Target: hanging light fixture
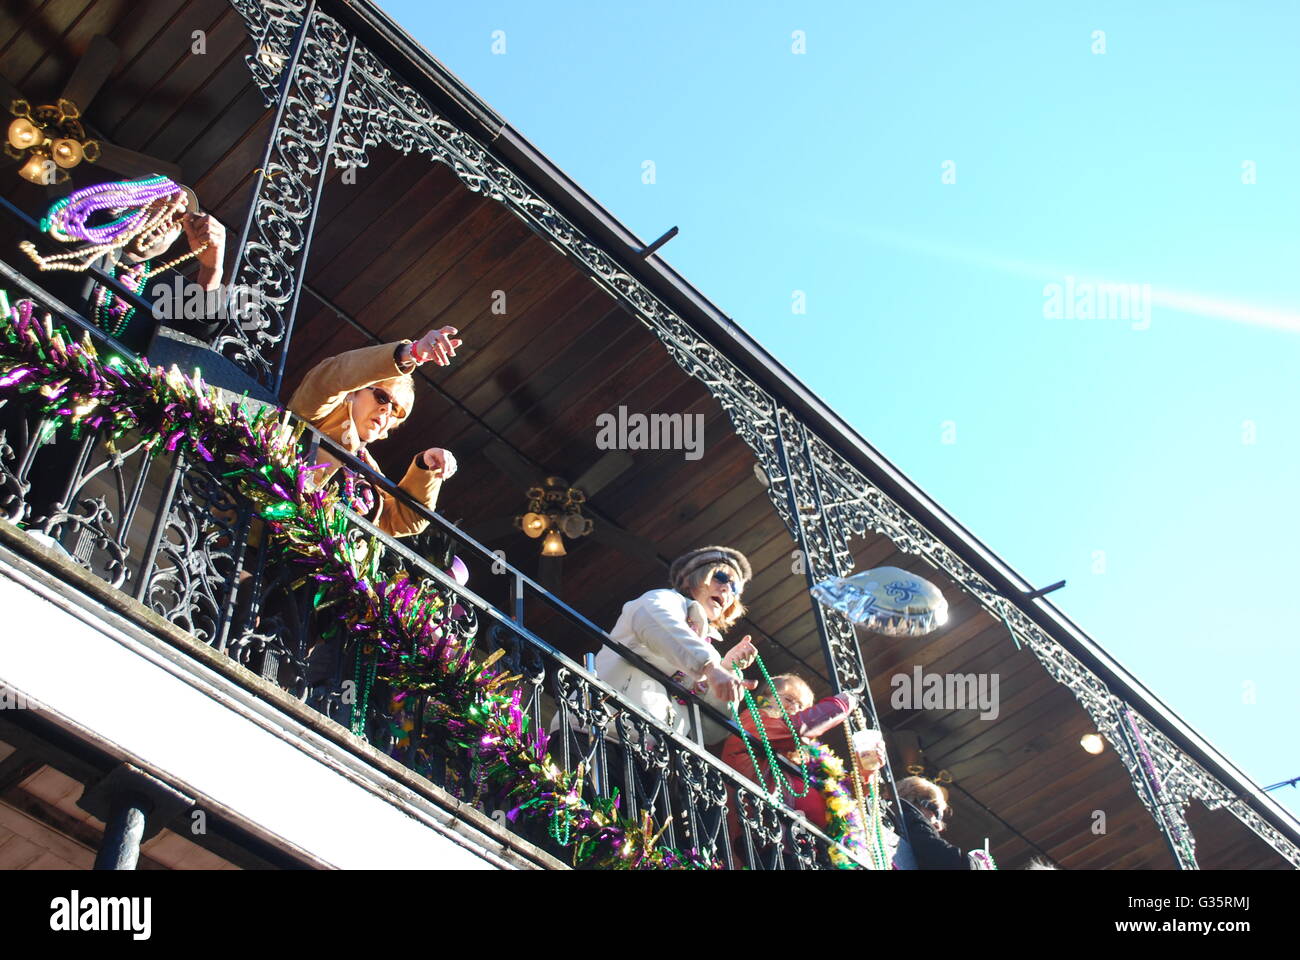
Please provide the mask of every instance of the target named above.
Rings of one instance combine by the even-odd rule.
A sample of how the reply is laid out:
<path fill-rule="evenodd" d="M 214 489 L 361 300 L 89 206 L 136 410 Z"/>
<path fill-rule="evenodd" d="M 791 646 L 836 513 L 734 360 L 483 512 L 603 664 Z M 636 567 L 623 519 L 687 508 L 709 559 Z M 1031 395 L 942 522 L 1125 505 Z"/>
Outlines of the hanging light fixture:
<path fill-rule="evenodd" d="M 542 555 L 550 557 L 566 556 L 564 538 L 575 539 L 590 534 L 594 523 L 581 512 L 586 499 L 585 492 L 571 486 L 560 477 L 548 477 L 541 486 L 532 487 L 527 490 L 528 512 L 514 518 L 514 525 L 532 539 L 543 538 Z"/>
<path fill-rule="evenodd" d="M 1098 734 L 1093 731 L 1084 735 L 1080 740 L 1080 744 L 1083 749 L 1090 754 L 1097 755 L 1103 752 L 1105 744 L 1103 738 Z"/>
<path fill-rule="evenodd" d="M 12 100 L 10 111 L 14 118 L 9 125 L 4 150 L 8 155 L 23 162 L 19 169 L 20 176 L 32 183 L 43 185 L 69 180 L 66 170 L 76 167 L 82 162 L 97 162 L 101 152 L 99 142 L 87 138 L 80 121 L 80 108 L 72 101 L 61 97 L 55 105 L 42 105 L 33 108 L 25 99 Z"/>

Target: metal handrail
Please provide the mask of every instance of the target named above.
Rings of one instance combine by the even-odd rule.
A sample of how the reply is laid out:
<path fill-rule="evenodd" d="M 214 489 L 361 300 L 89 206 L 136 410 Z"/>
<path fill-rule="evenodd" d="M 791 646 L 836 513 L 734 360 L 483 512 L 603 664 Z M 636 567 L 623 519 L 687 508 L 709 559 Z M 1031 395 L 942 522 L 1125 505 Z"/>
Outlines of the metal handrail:
<path fill-rule="evenodd" d="M 314 443 L 326 448 L 349 469 L 365 475 L 371 483 L 385 490 L 450 536 L 467 545 L 483 560 L 503 567 L 515 578 L 515 582 L 532 588 L 550 606 L 580 628 L 614 650 L 622 657 L 663 685 L 679 699 L 684 699 L 732 735 L 743 737 L 747 735 L 733 719 L 626 646 L 613 639 L 606 631 L 438 513 L 417 500 L 397 484 L 348 451 L 331 438 L 290 411 L 290 417 L 312 435 Z M 799 768 L 784 756 L 773 754 L 788 773 L 799 773 Z M 440 579 L 460 593 L 469 593 L 439 571 Z M 378 530 L 378 536 L 387 544 L 397 545 L 397 540 Z M 507 621 L 513 629 L 523 627 L 522 621 L 511 618 Z M 419 556 L 405 548 L 401 548 L 404 555 Z"/>
<path fill-rule="evenodd" d="M 764 790 L 730 766 L 721 762 L 701 746 L 680 735 L 637 705 L 623 699 L 620 694 L 590 671 L 476 594 L 458 583 L 432 563 L 351 510 L 344 508 L 350 521 L 411 563 L 419 567 L 422 573 L 436 580 L 460 600 L 465 600 L 502 626 L 559 662 L 567 669 L 582 676 L 609 699 L 619 703 L 621 709 L 632 713 L 721 772 L 735 784 L 765 799 L 768 795 Z M 835 843 L 819 829 L 805 820 L 801 827 L 830 846 Z M 610 644 L 623 651 L 624 647 L 611 640 Z M 801 816 L 797 811 L 787 808 L 792 815 Z"/>

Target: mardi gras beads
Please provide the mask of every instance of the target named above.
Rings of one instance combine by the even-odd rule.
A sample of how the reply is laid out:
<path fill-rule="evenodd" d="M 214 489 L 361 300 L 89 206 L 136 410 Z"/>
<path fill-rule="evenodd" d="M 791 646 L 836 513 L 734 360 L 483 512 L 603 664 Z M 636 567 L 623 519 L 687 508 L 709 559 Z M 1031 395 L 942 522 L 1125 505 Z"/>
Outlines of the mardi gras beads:
<path fill-rule="evenodd" d="M 136 307 L 124 298 L 119 297 L 108 287 L 101 284 L 96 287 L 93 319 L 98 326 L 114 337 L 120 337 L 136 312 Z M 144 261 L 136 267 L 124 267 L 118 273 L 118 264 L 114 263 L 109 268 L 109 275 L 120 280 L 127 289 L 138 295 L 147 281 L 149 261 Z"/>
<path fill-rule="evenodd" d="M 567 810 L 562 809 L 562 804 L 557 802 L 548 824 L 548 835 L 561 846 L 568 846 L 571 838 L 571 823 Z"/>
<path fill-rule="evenodd" d="M 56 270 L 84 271 L 102 254 L 124 246 L 136 238 L 152 243 L 160 240 L 188 205 L 188 198 L 183 188 L 165 177 L 148 177 L 138 181 L 122 181 L 92 185 L 56 202 L 41 222 L 41 229 L 63 243 L 83 241 L 91 245 L 77 250 L 49 256 L 42 256 L 29 240 L 18 245 L 43 271 Z M 95 213 L 127 211 L 106 224 L 91 225 L 89 221 Z M 166 203 L 154 206 L 159 199 L 169 199 Z M 179 260 L 167 265 L 174 266 Z"/>
<path fill-rule="evenodd" d="M 773 796 L 779 795 L 778 787 L 783 786 L 786 792 L 797 799 L 807 796 L 810 789 L 806 753 L 800 751 L 801 774 L 803 787 L 802 791 L 795 791 L 782 770 L 766 732 L 756 702 L 748 689 L 744 694 L 746 704 L 765 752 L 769 767 L 773 773 L 773 784 L 770 791 L 766 786 L 756 757 L 750 745 L 748 734 L 740 720 L 735 704 L 731 704 L 732 717 L 741 731 L 742 739 L 754 769 L 757 781 L 763 790 Z M 768 685 L 770 691 L 794 743 L 800 745 L 802 740 L 793 725 L 761 657 L 756 655 L 755 661 Z M 743 677 L 742 672 L 738 666 L 733 666 L 738 677 Z"/>
<path fill-rule="evenodd" d="M 357 643 L 354 673 L 357 700 L 354 701 L 350 727 L 352 734 L 364 737 L 365 724 L 368 714 L 371 691 L 376 680 L 378 668 L 378 656 L 366 658 L 363 644 Z"/>
<path fill-rule="evenodd" d="M 883 836 L 882 807 L 879 797 L 877 784 L 874 778 L 870 781 L 869 798 L 870 802 L 868 810 L 868 791 L 864 790 L 854 747 L 852 726 L 856 724 L 862 730 L 870 729 L 860 708 L 855 708 L 852 715 L 852 723 L 845 726 L 845 734 L 851 759 L 850 773 L 854 788 L 855 801 L 865 830 L 870 822 L 871 854 L 873 862 L 877 869 L 889 869 L 888 858 Z"/>

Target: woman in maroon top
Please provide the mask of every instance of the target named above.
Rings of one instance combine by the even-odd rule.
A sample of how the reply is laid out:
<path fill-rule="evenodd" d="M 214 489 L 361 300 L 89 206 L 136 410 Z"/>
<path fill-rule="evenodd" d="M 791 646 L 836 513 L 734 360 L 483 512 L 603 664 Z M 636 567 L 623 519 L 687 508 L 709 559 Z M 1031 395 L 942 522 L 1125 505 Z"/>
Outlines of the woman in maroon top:
<path fill-rule="evenodd" d="M 799 748 L 803 740 L 818 737 L 842 723 L 858 704 L 855 695 L 845 692 L 814 703 L 812 690 L 804 680 L 794 674 L 783 674 L 771 679 L 780 702 L 780 706 L 768 696 L 757 698 L 763 730 L 774 751 L 799 765 Z M 756 772 L 742 737 L 731 735 L 723 745 L 722 760 L 761 787 L 770 784 L 773 773 L 767 770 Z M 825 801 L 819 790 L 811 787 L 803 797 L 783 796 L 783 801 L 803 814 L 811 824 L 823 830 L 827 825 Z M 750 748 L 760 759 L 765 755 L 753 716 L 748 710 L 741 709 L 741 724 L 750 737 Z M 729 815 L 733 840 L 738 842 L 742 831 L 735 805 Z M 787 774 L 791 788 L 796 794 L 804 791 L 804 781 L 796 774 Z M 782 713 L 782 706 L 790 721 L 789 727 Z M 801 742 L 796 743 L 790 725 Z"/>

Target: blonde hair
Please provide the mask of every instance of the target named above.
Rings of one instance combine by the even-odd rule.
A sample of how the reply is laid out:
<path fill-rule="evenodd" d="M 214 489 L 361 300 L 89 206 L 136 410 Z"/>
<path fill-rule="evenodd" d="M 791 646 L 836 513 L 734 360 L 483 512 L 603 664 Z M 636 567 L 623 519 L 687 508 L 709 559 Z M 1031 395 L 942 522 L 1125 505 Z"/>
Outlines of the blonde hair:
<path fill-rule="evenodd" d="M 740 579 L 740 572 L 730 563 L 716 563 L 708 566 L 702 566 L 686 576 L 679 589 L 684 595 L 691 596 L 702 585 L 710 581 L 716 571 L 723 570 Z M 731 603 L 724 609 L 719 618 L 711 624 L 721 632 L 725 632 L 745 615 L 745 608 L 738 593 L 733 589 Z"/>
<path fill-rule="evenodd" d="M 395 401 L 405 410 L 405 417 L 391 417 L 383 431 L 375 440 L 381 440 L 386 439 L 391 431 L 401 426 L 412 415 L 415 396 L 414 379 L 411 374 L 406 373 L 373 383 L 362 389 L 377 387 L 384 389 L 390 393 Z"/>
<path fill-rule="evenodd" d="M 772 678 L 772 686 L 777 690 L 778 694 L 784 691 L 796 692 L 807 705 L 811 706 L 815 698 L 814 692 L 808 683 L 801 677 L 795 674 L 786 673 L 778 675 Z"/>
<path fill-rule="evenodd" d="M 911 776 L 898 781 L 896 786 L 899 797 L 914 803 L 918 800 L 927 800 L 932 801 L 937 799 L 946 801 L 942 789 L 936 784 L 925 778 L 917 776 Z"/>

